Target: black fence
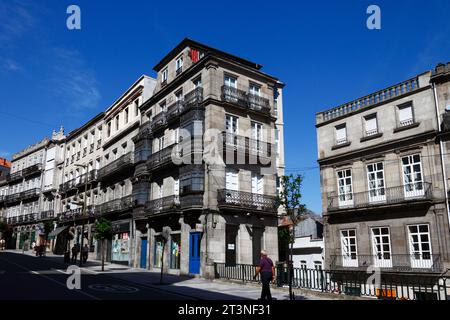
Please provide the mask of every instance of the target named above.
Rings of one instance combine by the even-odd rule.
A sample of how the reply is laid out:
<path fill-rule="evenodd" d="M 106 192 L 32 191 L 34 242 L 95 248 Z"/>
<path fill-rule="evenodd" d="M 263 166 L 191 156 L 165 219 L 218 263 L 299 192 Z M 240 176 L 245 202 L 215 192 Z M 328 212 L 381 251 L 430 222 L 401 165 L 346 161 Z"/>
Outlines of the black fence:
<path fill-rule="evenodd" d="M 294 289 L 306 289 L 325 293 L 381 299 L 392 300 L 450 300 L 450 279 L 448 275 L 440 274 L 427 274 L 415 275 L 408 273 L 403 274 L 401 273 L 390 274 L 376 271 L 351 271 L 293 268 L 292 273 L 292 284 Z M 226 266 L 225 263 L 215 263 L 215 279 L 221 279 L 242 281 L 243 283 L 250 282 L 258 283 L 260 280 L 259 276 L 254 279 L 256 267 L 252 265 L 240 264 L 233 266 Z M 277 264 L 275 285 L 278 287 L 288 287 L 289 283 L 288 267 L 284 264 Z"/>

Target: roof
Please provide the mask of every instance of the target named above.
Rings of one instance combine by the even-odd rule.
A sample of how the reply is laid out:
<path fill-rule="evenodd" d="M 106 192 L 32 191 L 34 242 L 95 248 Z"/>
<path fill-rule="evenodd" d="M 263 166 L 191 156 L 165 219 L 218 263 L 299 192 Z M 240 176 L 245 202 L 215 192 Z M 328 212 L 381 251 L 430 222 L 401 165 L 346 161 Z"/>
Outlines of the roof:
<path fill-rule="evenodd" d="M 189 38 L 185 38 L 173 49 L 157 64 L 152 68 L 157 72 L 165 66 L 170 61 L 178 55 L 184 48 L 189 47 L 194 47 L 205 52 L 205 56 L 208 53 L 212 53 L 215 55 L 227 58 L 235 61 L 248 67 L 254 68 L 255 69 L 260 70 L 263 66 L 254 62 L 244 59 L 228 53 L 193 40 Z"/>
<path fill-rule="evenodd" d="M 91 126 L 95 123 L 102 119 L 103 115 L 104 117 L 104 112 L 101 112 L 87 122 L 79 128 L 75 129 L 69 133 L 66 139 L 66 141 L 68 141 L 72 139 L 76 136 L 81 133 L 87 128 Z"/>
<path fill-rule="evenodd" d="M 11 166 L 11 162 L 8 160 L 4 158 L 0 158 L 0 166 L 8 168 L 12 167 Z"/>

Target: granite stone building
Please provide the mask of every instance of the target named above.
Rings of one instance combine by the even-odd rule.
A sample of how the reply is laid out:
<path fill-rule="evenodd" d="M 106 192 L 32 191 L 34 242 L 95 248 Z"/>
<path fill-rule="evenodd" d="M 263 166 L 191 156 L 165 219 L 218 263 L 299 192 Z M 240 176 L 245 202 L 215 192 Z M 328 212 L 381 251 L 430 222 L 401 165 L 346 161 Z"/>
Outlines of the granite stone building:
<path fill-rule="evenodd" d="M 448 131 L 444 132 L 446 115 L 445 109 L 449 104 L 448 65 L 439 65 L 435 70 L 423 73 L 394 85 L 317 114 L 316 121 L 324 222 L 325 256 L 325 269 L 352 271 L 365 270 L 370 266 L 380 268 L 385 275 L 410 276 L 417 278 L 438 275 L 448 268 L 450 257 L 449 211 L 448 202 Z"/>

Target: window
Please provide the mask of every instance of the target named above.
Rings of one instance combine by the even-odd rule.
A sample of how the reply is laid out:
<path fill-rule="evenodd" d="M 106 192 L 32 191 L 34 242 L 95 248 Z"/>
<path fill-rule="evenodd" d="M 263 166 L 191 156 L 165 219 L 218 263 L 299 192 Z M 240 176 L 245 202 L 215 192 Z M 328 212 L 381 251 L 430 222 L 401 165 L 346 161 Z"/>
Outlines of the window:
<path fill-rule="evenodd" d="M 358 267 L 357 247 L 356 234 L 356 229 L 351 229 L 347 230 L 341 230 L 341 242 L 342 262 L 342 266 L 347 267 Z"/>
<path fill-rule="evenodd" d="M 226 168 L 226 188 L 227 190 L 231 190 L 238 191 L 239 189 L 239 181 L 238 177 L 239 175 L 237 170 Z"/>
<path fill-rule="evenodd" d="M 237 88 L 237 79 L 233 77 L 229 76 L 226 75 L 224 78 L 224 84 L 226 87 L 233 88 Z"/>
<path fill-rule="evenodd" d="M 384 178 L 384 170 L 383 163 L 381 162 L 379 163 L 369 164 L 367 167 L 368 191 L 369 189 L 369 202 L 378 202 L 386 200 L 386 196 Z"/>
<path fill-rule="evenodd" d="M 250 94 L 256 96 L 260 96 L 261 91 L 261 87 L 258 85 L 250 83 L 249 88 Z"/>
<path fill-rule="evenodd" d="M 116 132 L 119 131 L 119 115 L 117 115 L 115 121 L 116 126 L 115 127 Z"/>
<path fill-rule="evenodd" d="M 376 115 L 372 115 L 364 117 L 365 130 L 365 134 L 367 137 L 375 135 L 378 133 L 377 120 Z"/>
<path fill-rule="evenodd" d="M 199 77 L 195 79 L 194 78 L 193 83 L 195 88 L 199 88 L 202 87 L 202 82 L 201 77 Z"/>
<path fill-rule="evenodd" d="M 107 137 L 110 137 L 111 135 L 111 122 L 108 122 L 107 127 Z"/>
<path fill-rule="evenodd" d="M 168 75 L 168 70 L 167 68 L 163 70 L 162 73 L 162 85 L 165 85 L 167 83 Z"/>
<path fill-rule="evenodd" d="M 411 265 L 412 268 L 429 268 L 433 266 L 429 226 L 426 224 L 419 225 L 412 225 L 408 226 L 410 251 Z"/>
<path fill-rule="evenodd" d="M 128 107 L 124 109 L 124 124 L 127 124 L 129 119 L 129 111 Z"/>
<path fill-rule="evenodd" d="M 275 129 L 275 140 L 274 138 L 275 142 L 275 149 L 278 155 L 279 153 L 280 155 L 279 144 L 279 130 L 277 129 Z"/>
<path fill-rule="evenodd" d="M 413 117 L 412 104 L 406 104 L 408 105 L 403 105 L 398 107 L 398 112 L 399 126 L 402 127 L 406 126 L 411 125 L 414 123 Z"/>
<path fill-rule="evenodd" d="M 183 57 L 179 57 L 176 61 L 176 73 L 177 75 L 182 72 L 183 62 Z"/>
<path fill-rule="evenodd" d="M 159 150 L 163 150 L 165 146 L 165 137 L 163 136 L 161 137 L 160 137 L 158 141 L 159 145 Z"/>
<path fill-rule="evenodd" d="M 337 172 L 338 186 L 339 206 L 349 206 L 353 205 L 352 181 L 352 173 L 350 169 L 345 169 L 347 170 L 342 170 Z"/>
<path fill-rule="evenodd" d="M 135 116 L 136 118 L 139 114 L 139 99 L 138 99 L 134 101 Z"/>
<path fill-rule="evenodd" d="M 372 243 L 374 258 L 375 267 L 388 268 L 392 267 L 391 250 L 390 236 L 390 232 L 389 228 L 385 227 L 378 227 L 376 228 L 372 228 Z"/>
<path fill-rule="evenodd" d="M 262 141 L 262 131 L 263 127 L 261 123 L 259 123 L 252 121 L 251 123 L 252 139 L 251 148 L 255 151 L 261 151 Z"/>
<path fill-rule="evenodd" d="M 300 268 L 303 269 L 307 269 L 307 262 L 305 260 L 301 260 L 300 263 Z"/>
<path fill-rule="evenodd" d="M 252 172 L 252 193 L 261 195 L 264 194 L 264 181 L 263 176 L 256 173 Z"/>
<path fill-rule="evenodd" d="M 335 127 L 336 141 L 336 145 L 339 145 L 347 143 L 347 136 L 346 125 L 344 124 Z"/>
<path fill-rule="evenodd" d="M 238 122 L 238 117 L 237 117 L 230 115 L 226 115 L 226 143 L 233 146 L 237 146 Z"/>
<path fill-rule="evenodd" d="M 409 198 L 414 197 L 419 197 L 424 195 L 423 177 L 422 172 L 421 164 L 420 155 L 416 154 L 416 155 L 407 156 L 402 158 L 403 176 L 404 183 L 405 197 Z"/>
<path fill-rule="evenodd" d="M 170 244 L 171 242 L 170 249 L 170 269 L 180 269 L 180 262 L 181 242 L 181 235 L 179 234 L 172 234 Z"/>
<path fill-rule="evenodd" d="M 314 269 L 319 271 L 322 270 L 322 262 L 320 261 L 314 261 Z"/>

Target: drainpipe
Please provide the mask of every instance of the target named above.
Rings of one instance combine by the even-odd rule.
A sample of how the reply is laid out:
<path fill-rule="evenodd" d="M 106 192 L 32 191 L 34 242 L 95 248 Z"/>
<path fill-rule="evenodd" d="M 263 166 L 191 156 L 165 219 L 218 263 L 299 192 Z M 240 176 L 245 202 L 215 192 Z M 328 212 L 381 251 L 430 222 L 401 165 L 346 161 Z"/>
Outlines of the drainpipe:
<path fill-rule="evenodd" d="M 445 168 L 444 152 L 444 148 L 443 143 L 441 138 L 439 136 L 439 141 L 440 155 L 441 165 L 444 182 L 445 202 L 446 207 L 447 211 L 448 222 L 450 226 L 450 212 L 448 194 L 448 185 L 447 176 Z M 439 109 L 439 105 L 436 86 L 433 82 L 432 85 L 434 97 L 437 118 L 438 132 L 439 135 L 441 132 L 441 119 Z"/>

